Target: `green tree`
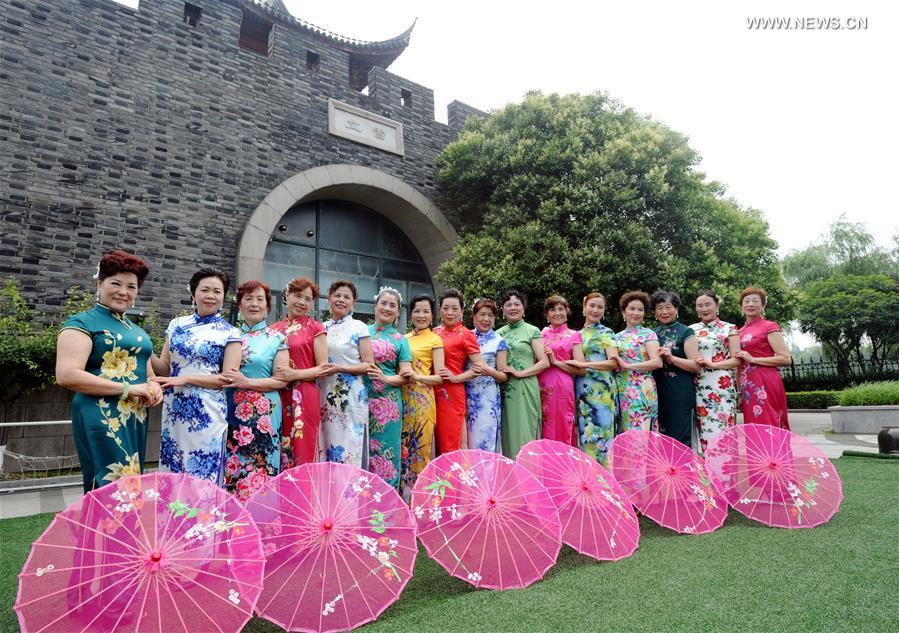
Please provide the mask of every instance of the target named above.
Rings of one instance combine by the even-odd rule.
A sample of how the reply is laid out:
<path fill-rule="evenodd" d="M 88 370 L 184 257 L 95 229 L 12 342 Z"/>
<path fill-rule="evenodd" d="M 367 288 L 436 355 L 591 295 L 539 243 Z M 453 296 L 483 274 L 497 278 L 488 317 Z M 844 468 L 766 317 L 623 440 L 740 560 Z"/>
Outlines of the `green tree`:
<path fill-rule="evenodd" d="M 723 196 L 722 186 L 707 181 L 696 168 L 700 158 L 682 135 L 601 94 L 558 96 L 534 92 L 488 117 L 470 119 L 459 139 L 448 146 L 438 159 L 438 175 L 451 200 L 466 220 L 452 260 L 445 264 L 437 277 L 442 283 L 460 287 L 468 296 L 483 295 L 497 297 L 504 290 L 515 286 L 533 297 L 528 317 L 542 322 L 541 302 L 549 293 L 560 292 L 576 305 L 585 292 L 597 289 L 609 298 L 608 320 L 617 325 L 621 321 L 614 302 L 628 289 L 666 287 L 680 292 L 685 302 L 684 319 L 692 319 L 692 299 L 701 288 L 711 286 L 725 298 L 723 317 L 738 320 L 738 291 L 750 284 L 763 286 L 770 292 L 769 316 L 786 322 L 792 316 L 793 298 L 784 283 L 766 223 L 757 211 L 745 209 Z"/>
<path fill-rule="evenodd" d="M 896 281 L 885 275 L 855 275 L 838 274 L 810 283 L 803 291 L 799 305 L 799 322 L 802 330 L 813 335 L 821 342 L 823 347 L 833 353 L 841 371 L 847 371 L 852 354 L 861 360 L 863 340 L 867 337 L 871 344 L 871 360 L 879 362 L 888 354 L 895 351 L 899 340 L 899 292 Z"/>

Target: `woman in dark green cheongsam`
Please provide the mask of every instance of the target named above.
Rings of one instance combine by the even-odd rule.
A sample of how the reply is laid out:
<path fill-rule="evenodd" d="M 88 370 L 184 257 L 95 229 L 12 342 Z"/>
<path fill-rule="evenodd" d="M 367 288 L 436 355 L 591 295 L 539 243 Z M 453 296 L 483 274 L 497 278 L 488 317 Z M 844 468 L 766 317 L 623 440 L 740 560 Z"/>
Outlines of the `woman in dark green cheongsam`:
<path fill-rule="evenodd" d="M 142 258 L 119 250 L 103 254 L 97 269 L 97 305 L 90 310 L 72 316 L 62 326 L 57 343 L 56 377 L 59 385 L 76 392 L 72 407 L 73 434 L 83 473 L 83 485 L 86 492 L 128 475 L 137 475 L 142 472 L 146 448 L 148 421 L 147 408 L 161 402 L 162 389 L 147 380 L 153 376 L 149 362 L 153 349 L 149 335 L 125 316 L 125 311 L 132 306 L 138 291 L 149 270 Z"/>
<path fill-rule="evenodd" d="M 694 379 L 700 368 L 693 360 L 698 354 L 698 344 L 692 329 L 677 320 L 679 307 L 681 302 L 677 293 L 657 289 L 650 299 L 659 325 L 655 330 L 660 347 L 659 355 L 663 362 L 663 367 L 653 372 L 657 386 L 659 407 L 659 430 L 691 448 L 694 431 L 694 415 L 696 403 Z"/>

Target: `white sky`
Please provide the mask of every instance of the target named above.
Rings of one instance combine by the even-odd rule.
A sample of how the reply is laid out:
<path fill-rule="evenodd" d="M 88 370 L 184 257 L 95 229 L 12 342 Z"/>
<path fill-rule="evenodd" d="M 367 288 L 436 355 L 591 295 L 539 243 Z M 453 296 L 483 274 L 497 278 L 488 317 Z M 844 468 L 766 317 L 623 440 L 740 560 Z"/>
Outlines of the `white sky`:
<path fill-rule="evenodd" d="M 785 2 L 659 1 L 590 3 L 561 0 L 549 3 L 481 1 L 425 2 L 420 0 L 307 2 L 284 0 L 295 16 L 346 36 L 369 40 L 390 39 L 418 18 L 410 46 L 389 70 L 435 90 L 436 119 L 446 121 L 445 105 L 455 98 L 485 110 L 520 100 L 527 90 L 588 93 L 600 90 L 688 135 L 691 146 L 703 155 L 702 170 L 727 186 L 730 197 L 764 211 L 782 254 L 813 242 L 839 214 L 868 225 L 884 244 L 899 227 L 899 204 L 894 193 L 899 147 L 899 79 L 899 4 L 892 2 Z M 749 16 L 820 17 L 867 18 L 868 30 L 757 31 L 746 28 Z"/>

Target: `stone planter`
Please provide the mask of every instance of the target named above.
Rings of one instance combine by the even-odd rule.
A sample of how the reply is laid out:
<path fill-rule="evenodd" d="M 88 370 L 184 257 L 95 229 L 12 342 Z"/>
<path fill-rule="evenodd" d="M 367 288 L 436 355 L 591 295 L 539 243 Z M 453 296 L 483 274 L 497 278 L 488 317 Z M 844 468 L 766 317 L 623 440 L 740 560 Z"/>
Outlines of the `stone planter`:
<path fill-rule="evenodd" d="M 883 426 L 899 425 L 899 405 L 886 405 L 884 406 L 833 406 L 828 408 L 831 417 L 833 432 L 838 433 L 877 435 Z"/>

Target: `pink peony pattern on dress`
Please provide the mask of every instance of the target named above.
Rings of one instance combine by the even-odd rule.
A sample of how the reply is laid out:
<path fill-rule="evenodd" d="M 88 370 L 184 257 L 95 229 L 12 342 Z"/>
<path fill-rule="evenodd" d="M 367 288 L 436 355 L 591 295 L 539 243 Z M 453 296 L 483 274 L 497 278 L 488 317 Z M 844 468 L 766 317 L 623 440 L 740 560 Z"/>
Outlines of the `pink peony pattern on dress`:
<path fill-rule="evenodd" d="M 651 372 L 643 371 L 624 370 L 618 372 L 619 406 L 621 432 L 633 429 L 658 431 L 658 405 L 656 385 Z M 658 340 L 656 333 L 644 326 L 627 328 L 616 335 L 616 339 L 620 357 L 629 363 L 644 362 L 650 359 L 645 343 Z"/>

